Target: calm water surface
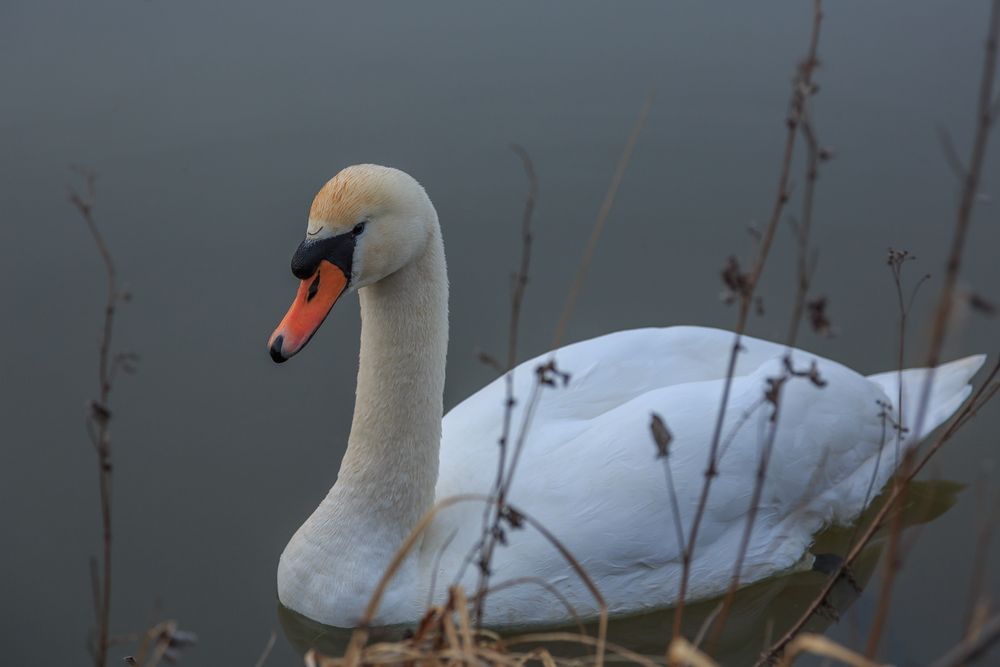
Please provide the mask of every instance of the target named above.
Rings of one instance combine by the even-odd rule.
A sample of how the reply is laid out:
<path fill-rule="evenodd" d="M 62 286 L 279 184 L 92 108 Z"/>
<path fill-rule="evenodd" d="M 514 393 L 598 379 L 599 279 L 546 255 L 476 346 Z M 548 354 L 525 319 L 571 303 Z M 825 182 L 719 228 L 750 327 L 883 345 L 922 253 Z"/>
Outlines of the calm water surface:
<path fill-rule="evenodd" d="M 174 617 L 202 639 L 184 660 L 193 664 L 252 664 L 273 629 L 280 635 L 270 664 L 296 664 L 294 647 L 281 633 L 274 584 L 276 560 L 288 538 L 333 482 L 350 425 L 359 324 L 354 298 L 340 304 L 300 362 L 278 368 L 263 345 L 295 290 L 288 266 L 315 190 L 344 165 L 368 160 L 404 168 L 423 182 L 437 205 L 444 229 L 452 285 L 448 407 L 489 381 L 493 372 L 476 361 L 476 350 L 504 350 L 507 291 L 526 181 L 507 143 L 517 141 L 533 155 L 540 178 L 535 263 L 525 309 L 523 351 L 544 351 L 627 132 L 649 90 L 657 95 L 568 333 L 573 340 L 628 327 L 687 323 L 731 327 L 736 313 L 720 302 L 718 273 L 728 255 L 749 250 L 747 228 L 767 218 L 776 177 L 790 75 L 806 44 L 810 9 L 802 2 L 469 3 L 57 2 L 14 0 L 0 5 L 0 285 L 0 416 L 4 422 L 0 483 L 2 604 L 0 646 L 8 664 L 80 664 L 91 619 L 87 558 L 100 549 L 95 464 L 83 427 L 84 404 L 96 391 L 96 354 L 103 284 L 98 256 L 65 196 L 71 164 L 85 164 L 99 174 L 97 216 L 135 300 L 121 312 L 115 342 L 142 357 L 138 375 L 120 378 L 114 397 L 115 495 L 115 632 L 132 632 L 158 616 Z M 987 3 L 898 0 L 830 3 L 822 40 L 816 120 L 822 138 L 838 155 L 821 173 L 814 237 L 821 250 L 815 290 L 828 295 L 837 337 L 802 336 L 803 346 L 869 373 L 895 366 L 894 295 L 884 256 L 890 244 L 915 253 L 911 277 L 942 266 L 957 190 L 934 129 L 947 126 L 964 155 L 970 133 Z M 885 657 L 900 665 L 940 653 L 960 637 L 983 492 L 996 492 L 997 409 L 982 414 L 935 462 L 933 476 L 970 484 L 947 515 L 916 532 L 896 592 Z M 995 203 L 983 198 L 972 232 L 962 286 L 998 300 L 1000 224 Z M 751 333 L 780 339 L 786 328 L 794 271 L 791 236 L 781 232 L 762 286 L 767 315 L 752 320 Z M 948 344 L 948 357 L 996 349 L 999 323 L 965 312 Z M 830 631 L 836 639 L 857 645 L 874 611 L 877 586 L 871 586 Z M 914 322 L 924 322 L 938 281 L 934 277 L 915 308 Z M 984 191 L 996 194 L 999 157 L 985 174 Z M 915 331 L 908 359 L 918 361 L 925 339 Z M 1000 596 L 995 577 L 985 592 Z"/>

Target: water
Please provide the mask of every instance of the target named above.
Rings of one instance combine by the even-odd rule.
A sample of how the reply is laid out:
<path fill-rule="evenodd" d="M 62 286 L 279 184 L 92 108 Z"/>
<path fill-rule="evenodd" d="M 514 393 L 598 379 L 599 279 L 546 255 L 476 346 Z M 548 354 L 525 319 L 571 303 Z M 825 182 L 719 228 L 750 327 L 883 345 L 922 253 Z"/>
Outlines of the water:
<path fill-rule="evenodd" d="M 532 154 L 541 180 L 535 264 L 524 310 L 523 353 L 546 350 L 579 257 L 625 138 L 648 91 L 657 95 L 568 332 L 570 340 L 649 323 L 732 326 L 736 314 L 719 301 L 719 272 L 728 254 L 748 251 L 747 226 L 766 220 L 775 185 L 790 75 L 806 44 L 810 10 L 801 2 L 732 3 L 725 8 L 682 3 L 410 4 L 248 3 L 226 6 L 189 2 L 14 2 L 0 6 L 0 213 L 0 301 L 3 309 L 0 416 L 6 426 L 0 477 L 3 589 L 0 643 L 10 664 L 82 662 L 91 613 L 87 559 L 100 549 L 95 460 L 83 429 L 84 402 L 94 395 L 103 274 L 84 227 L 65 199 L 71 164 L 84 164 L 99 174 L 97 216 L 135 300 L 121 312 L 115 342 L 142 355 L 138 375 L 120 378 L 113 397 L 115 462 L 115 633 L 132 632 L 165 615 L 201 636 L 190 664 L 252 664 L 273 629 L 280 635 L 270 664 L 295 664 L 294 651 L 281 633 L 274 592 L 274 569 L 283 544 L 332 483 L 350 424 L 359 322 L 353 299 L 339 305 L 300 363 L 273 366 L 263 345 L 295 289 L 288 267 L 315 190 L 344 165 L 367 160 L 399 166 L 420 179 L 436 202 L 444 228 L 452 286 L 447 406 L 481 387 L 493 374 L 474 354 L 504 350 L 507 286 L 515 264 L 525 179 L 508 143 L 516 140 Z M 822 172 L 814 222 L 820 257 L 815 290 L 829 296 L 837 338 L 804 334 L 801 345 L 869 373 L 895 366 L 894 294 L 884 259 L 887 246 L 905 247 L 919 258 L 909 275 L 940 274 L 958 190 L 934 129 L 946 126 L 964 155 L 971 131 L 987 4 L 901 1 L 830 3 L 822 37 L 816 120 L 822 138 L 838 155 Z M 993 492 L 998 411 L 982 413 L 935 461 L 931 474 L 971 485 L 948 515 L 918 531 L 896 591 L 885 657 L 899 664 L 938 654 L 960 636 L 984 491 Z M 762 286 L 767 315 L 751 321 L 752 334 L 780 339 L 786 327 L 794 274 L 791 235 L 782 230 Z M 996 299 L 996 203 L 979 204 L 962 286 Z M 948 342 L 947 357 L 995 349 L 998 323 L 966 312 Z M 861 642 L 878 596 L 873 585 L 831 632 L 843 642 Z M 912 321 L 924 324 L 939 280 L 933 279 L 918 300 Z M 914 331 L 908 359 L 919 360 L 926 339 Z M 983 180 L 987 195 L 996 190 L 996 159 Z"/>

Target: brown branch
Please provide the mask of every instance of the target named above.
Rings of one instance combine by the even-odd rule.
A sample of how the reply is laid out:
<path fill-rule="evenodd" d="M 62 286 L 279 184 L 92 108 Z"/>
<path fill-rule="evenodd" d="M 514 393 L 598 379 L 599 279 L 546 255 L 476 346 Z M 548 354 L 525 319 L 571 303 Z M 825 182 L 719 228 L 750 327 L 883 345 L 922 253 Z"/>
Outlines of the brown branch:
<path fill-rule="evenodd" d="M 996 615 L 984 624 L 980 631 L 976 636 L 965 639 L 932 664 L 931 667 L 959 667 L 970 664 L 984 655 L 992 646 L 1000 641 L 1000 615 Z"/>
<path fill-rule="evenodd" d="M 824 602 L 833 586 L 889 515 L 902 501 L 906 482 L 910 481 L 940 448 L 995 392 L 991 384 L 1000 366 L 996 366 L 974 397 L 934 442 L 916 465 L 910 465 L 916 459 L 915 446 L 920 436 L 929 401 L 935 370 L 939 362 L 954 300 L 954 294 L 973 207 L 975 201 L 993 118 L 991 108 L 997 64 L 998 37 L 1000 33 L 1000 0 L 992 0 L 977 108 L 977 119 L 969 166 L 964 175 L 962 194 L 956 215 L 954 233 L 945 272 L 945 278 L 935 313 L 927 358 L 928 376 L 923 385 L 908 449 L 890 497 L 862 536 L 807 610 L 778 642 L 771 646 L 758 664 L 762 664 L 782 651 Z M 876 650 L 882 624 L 877 618 L 868 642 L 869 650 Z M 888 609 L 888 594 L 891 590 L 891 579 L 888 588 L 884 588 L 879 612 L 883 621 Z"/>
<path fill-rule="evenodd" d="M 437 502 L 417 523 L 396 552 L 376 586 L 350 640 L 344 659 L 349 664 L 358 664 L 359 657 L 368 641 L 370 629 L 385 592 L 392 580 L 407 557 L 439 512 L 453 505 L 465 502 L 476 501 L 495 504 L 496 498 L 479 494 L 467 494 L 449 497 Z M 516 515 L 518 519 L 534 528 L 555 548 L 577 575 L 593 597 L 599 609 L 599 623 L 596 662 L 597 667 L 603 666 L 607 629 L 607 606 L 596 585 L 570 550 L 542 524 L 531 516 L 518 509 L 508 505 L 508 510 Z"/>
<path fill-rule="evenodd" d="M 898 494 L 892 503 L 896 510 L 892 514 L 889 543 L 884 560 L 884 566 L 876 612 L 871 624 L 864 654 L 870 659 L 875 659 L 883 631 L 888 618 L 891 601 L 891 594 L 896 581 L 896 577 L 902 568 L 901 540 L 903 528 L 903 508 L 906 502 L 908 485 L 902 485 L 898 478 L 895 482 L 898 489 Z M 906 455 L 904 461 L 910 458 Z"/>
<path fill-rule="evenodd" d="M 916 294 L 924 280 L 917 281 L 908 303 L 904 296 L 902 273 L 906 262 L 915 259 L 905 251 L 898 251 L 890 248 L 887 263 L 892 274 L 896 294 L 898 315 L 897 338 L 897 380 L 896 413 L 893 423 L 895 434 L 895 446 L 894 467 L 899 468 L 904 478 L 913 459 L 908 451 L 900 466 L 899 454 L 904 434 L 903 393 L 903 377 L 907 320 Z M 881 636 L 888 618 L 892 592 L 897 575 L 902 568 L 901 542 L 903 527 L 903 506 L 906 502 L 907 486 L 899 487 L 901 477 L 897 476 L 894 482 L 900 495 L 896 510 L 892 516 L 889 544 L 885 556 L 879 596 L 874 617 L 871 623 L 865 651 L 866 657 L 874 659 L 878 651 Z M 873 487 L 884 448 L 880 447 L 876 460 L 876 465 L 866 498 L 865 506 Z M 883 420 L 891 417 L 887 412 L 887 407 L 883 406 Z"/>
<path fill-rule="evenodd" d="M 276 640 L 276 633 L 272 631 L 266 644 L 254 666 L 257 667 L 263 667 L 272 650 Z"/>
<path fill-rule="evenodd" d="M 99 251 L 107 276 L 107 289 L 101 338 L 99 343 L 98 398 L 90 403 L 88 428 L 97 453 L 102 540 L 101 572 L 99 576 L 95 573 L 91 576 L 95 581 L 100 580 L 96 603 L 97 613 L 96 641 L 93 650 L 94 664 L 98 667 L 106 665 L 110 639 L 110 613 L 112 574 L 112 503 L 111 496 L 112 474 L 109 400 L 112 387 L 112 374 L 111 345 L 116 308 L 121 296 L 118 291 L 116 271 L 111 254 L 93 216 L 96 177 L 90 172 L 76 168 L 86 181 L 86 194 L 71 189 L 68 198 L 83 219 Z"/>
<path fill-rule="evenodd" d="M 525 200 L 521 229 L 521 256 L 518 270 L 513 279 L 508 336 L 507 363 L 505 377 L 505 398 L 496 477 L 492 494 L 497 500 L 496 505 L 488 505 L 484 510 L 482 534 L 476 548 L 480 553 L 479 579 L 476 592 L 474 617 L 477 627 L 481 626 L 486 595 L 484 593 L 489 587 L 490 566 L 495 548 L 506 497 L 507 461 L 507 449 L 516 399 L 514 395 L 514 369 L 516 365 L 521 311 L 529 274 L 532 242 L 532 218 L 538 194 L 538 183 L 532 160 L 524 148 L 513 143 L 511 148 L 520 158 L 529 182 L 529 190 Z"/>
<path fill-rule="evenodd" d="M 792 159 L 806 98 L 813 92 L 812 76 L 817 64 L 817 52 L 822 19 L 821 0 L 814 0 L 812 28 L 807 55 L 800 65 L 795 76 L 786 125 L 786 138 L 775 198 L 770 219 L 761 238 L 755 262 L 740 291 L 740 303 L 735 336 L 730 353 L 721 397 L 710 446 L 703 484 L 682 557 L 682 572 L 673 627 L 673 639 L 681 638 L 681 628 L 692 561 L 701 522 L 705 512 L 712 482 L 717 475 L 717 457 L 738 357 L 742 347 L 742 341 L 754 296 L 774 239 L 776 230 L 789 197 L 788 193 Z"/>
<path fill-rule="evenodd" d="M 769 664 L 784 650 L 816 612 L 823 607 L 830 593 L 839 580 L 847 574 L 848 570 L 881 527 L 901 496 L 903 486 L 895 483 L 884 504 L 876 514 L 866 529 L 854 544 L 813 601 L 796 621 L 779 639 L 766 649 L 754 666 L 759 667 Z M 904 486 L 915 478 L 948 440 L 996 393 L 988 390 L 1000 371 L 1000 360 L 997 361 L 983 384 L 966 403 L 960 411 L 937 437 L 916 464 L 901 481 Z"/>
<path fill-rule="evenodd" d="M 994 119 L 992 114 L 991 105 L 994 97 L 993 88 L 996 76 L 998 44 L 1000 36 L 1000 0 L 992 0 L 976 117 L 977 121 L 968 167 L 965 171 L 961 196 L 956 216 L 953 236 L 949 255 L 946 263 L 945 274 L 932 327 L 926 362 L 929 372 L 923 387 L 912 434 L 913 444 L 920 435 L 928 406 L 936 367 L 938 366 L 955 298 L 955 291 L 974 205 L 977 198 L 983 165 L 987 150 L 989 136 Z"/>
<path fill-rule="evenodd" d="M 791 355 L 797 340 L 800 326 L 805 310 L 815 264 L 810 262 L 810 237 L 812 225 L 815 193 L 820 163 L 829 159 L 830 152 L 820 147 L 811 119 L 808 103 L 815 86 L 802 98 L 799 126 L 807 148 L 805 167 L 805 189 L 803 194 L 801 222 L 795 228 L 798 252 L 796 292 L 786 340 L 783 373 L 773 382 L 774 396 L 770 400 L 773 404 L 773 412 L 770 418 L 768 433 L 760 455 L 744 531 L 741 540 L 730 581 L 717 622 L 713 624 L 713 629 L 709 643 L 709 651 L 719 640 L 741 582 L 741 573 L 757 516 L 772 452 L 777 434 L 783 390 L 789 380 L 797 375 L 792 365 Z M 829 325 L 825 318 L 825 313 L 821 313 L 823 325 L 821 333 L 825 333 Z"/>
<path fill-rule="evenodd" d="M 552 346 L 553 350 L 561 345 L 570 318 L 572 314 L 587 271 L 597 248 L 597 244 L 610 213 L 641 130 L 644 126 L 654 99 L 650 94 L 641 108 L 619 160 L 610 184 L 598 213 L 597 219 L 580 263 L 554 334 Z"/>
<path fill-rule="evenodd" d="M 562 377 L 565 384 L 569 376 L 559 372 L 553 359 L 536 369 L 537 378 L 525 409 L 510 463 L 506 463 L 506 453 L 511 431 L 511 421 L 515 399 L 512 393 L 513 379 L 509 369 L 507 376 L 507 394 L 501 440 L 501 451 L 495 487 L 496 504 L 492 511 L 492 521 L 485 522 L 483 534 L 472 552 L 479 552 L 479 580 L 476 593 L 476 623 L 481 624 L 483 615 L 482 610 L 486 596 L 481 594 L 488 588 L 491 564 L 497 541 L 502 534 L 501 519 L 505 510 L 507 495 L 528 434 L 543 387 L 552 383 L 547 376 L 553 374 Z M 560 344 L 600 236 L 606 223 L 635 146 L 652 104 L 652 96 L 648 96 L 629 136 L 606 194 L 556 329 L 553 345 L 553 351 Z M 523 158 L 531 183 L 531 191 L 527 200 L 522 228 L 522 270 L 515 278 L 508 352 L 508 368 L 512 370 L 516 362 L 516 343 L 517 325 L 523 292 L 527 281 L 527 259 L 530 255 L 530 219 L 537 191 L 537 185 L 532 165 L 523 150 L 515 146 L 515 151 Z"/>
<path fill-rule="evenodd" d="M 976 198 L 993 118 L 990 109 L 997 63 L 997 43 L 1000 30 L 1000 0 L 993 0 L 979 94 L 976 129 L 968 169 L 964 170 L 962 192 L 956 217 L 950 253 L 946 263 L 944 284 L 940 294 L 933 322 L 926 364 L 928 371 L 926 379 L 923 383 L 916 416 L 901 468 L 904 476 L 913 459 L 912 454 L 921 437 L 937 367 L 939 363 L 955 297 L 955 291 L 973 208 Z M 892 588 L 900 566 L 899 543 L 902 526 L 900 515 L 901 510 L 896 510 L 878 605 L 869 636 L 866 651 L 868 657 L 875 657 L 888 614 Z M 900 488 L 898 505 L 900 509 L 905 499 L 905 489 Z M 902 426 L 901 412 L 898 420 Z"/>
<path fill-rule="evenodd" d="M 967 608 L 965 618 L 966 638 L 972 637 L 974 627 L 975 612 L 980 603 L 986 603 L 983 592 L 989 558 L 990 543 L 1000 515 L 1000 490 L 996 490 L 989 514 L 981 514 L 981 523 L 978 532 L 971 576 L 969 584 Z M 985 491 L 980 487 L 979 507 L 983 505 Z"/>

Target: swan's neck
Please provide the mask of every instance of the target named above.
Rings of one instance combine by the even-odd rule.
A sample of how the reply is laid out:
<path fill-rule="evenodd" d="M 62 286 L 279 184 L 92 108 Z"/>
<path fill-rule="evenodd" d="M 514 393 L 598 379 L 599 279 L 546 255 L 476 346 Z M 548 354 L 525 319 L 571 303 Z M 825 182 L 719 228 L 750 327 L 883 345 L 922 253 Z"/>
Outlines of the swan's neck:
<path fill-rule="evenodd" d="M 392 275 L 359 291 L 362 323 L 360 357 L 355 408 L 349 442 L 337 481 L 327 499 L 329 509 L 335 512 L 343 530 L 381 531 L 387 539 L 397 534 L 401 540 L 433 504 L 438 465 L 448 328 L 447 313 L 448 288 L 443 246 L 439 228 L 435 225 L 424 254 Z"/>

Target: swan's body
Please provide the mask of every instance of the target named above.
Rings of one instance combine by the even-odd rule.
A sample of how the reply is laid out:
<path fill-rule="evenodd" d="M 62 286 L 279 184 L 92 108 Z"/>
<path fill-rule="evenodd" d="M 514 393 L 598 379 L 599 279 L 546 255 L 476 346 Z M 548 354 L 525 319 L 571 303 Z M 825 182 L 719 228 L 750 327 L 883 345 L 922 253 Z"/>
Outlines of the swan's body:
<path fill-rule="evenodd" d="M 343 171 L 318 194 L 310 220 L 310 234 L 342 254 L 337 239 L 350 241 L 354 262 L 337 260 L 350 287 L 361 287 L 362 335 L 358 391 L 349 445 L 335 486 L 286 547 L 277 570 L 281 603 L 320 622 L 345 628 L 356 624 L 389 562 L 422 515 L 438 501 L 459 494 L 489 494 L 496 476 L 505 397 L 502 378 L 465 400 L 441 420 L 447 331 L 447 281 L 441 236 L 435 211 L 417 183 L 397 170 L 364 165 Z M 542 390 L 508 499 L 542 523 L 568 547 L 600 589 L 613 614 L 636 613 L 676 602 L 682 556 L 662 466 L 648 430 L 651 411 L 662 415 L 674 437 L 668 458 L 686 536 L 702 485 L 733 334 L 700 326 L 622 331 L 562 348 L 515 369 L 513 422 L 516 435 L 541 362 L 551 359 L 571 376 L 568 386 Z M 815 362 L 825 387 L 797 377 L 785 383 L 770 464 L 741 579 L 748 583 L 794 567 L 806 558 L 813 535 L 825 524 L 852 520 L 892 474 L 898 452 L 891 418 L 899 376 L 903 381 L 903 422 L 912 429 L 923 369 L 865 377 L 837 363 L 795 349 L 790 355 L 795 369 Z M 774 408 L 762 399 L 769 379 L 782 375 L 786 347 L 744 337 L 727 413 L 718 467 L 694 554 L 688 596 L 701 599 L 726 588 L 745 527 L 759 459 Z M 374 623 L 387 625 L 418 620 L 428 602 L 442 599 L 483 529 L 483 504 L 466 502 L 439 511 L 386 590 Z M 548 541 L 532 529 L 507 530 L 508 544 L 493 555 L 493 583 L 528 577 L 555 587 L 582 617 L 597 613 L 592 595 Z M 497 590 L 487 598 L 486 623 L 498 626 L 561 623 L 571 618 L 563 602 L 540 585 L 530 583 Z M 970 379 L 984 359 L 973 357 L 938 368 L 922 433 L 945 421 L 968 396 Z M 294 309 L 313 308 L 303 289 L 329 268 L 316 259 L 316 274 L 301 270 L 300 298 L 274 336 L 271 353 L 279 362 L 299 350 L 326 314 L 306 313 L 311 329 L 298 326 Z M 465 568 L 465 585 L 474 588 L 475 566 Z M 318 241 L 308 241 L 297 256 L 309 254 Z"/>

